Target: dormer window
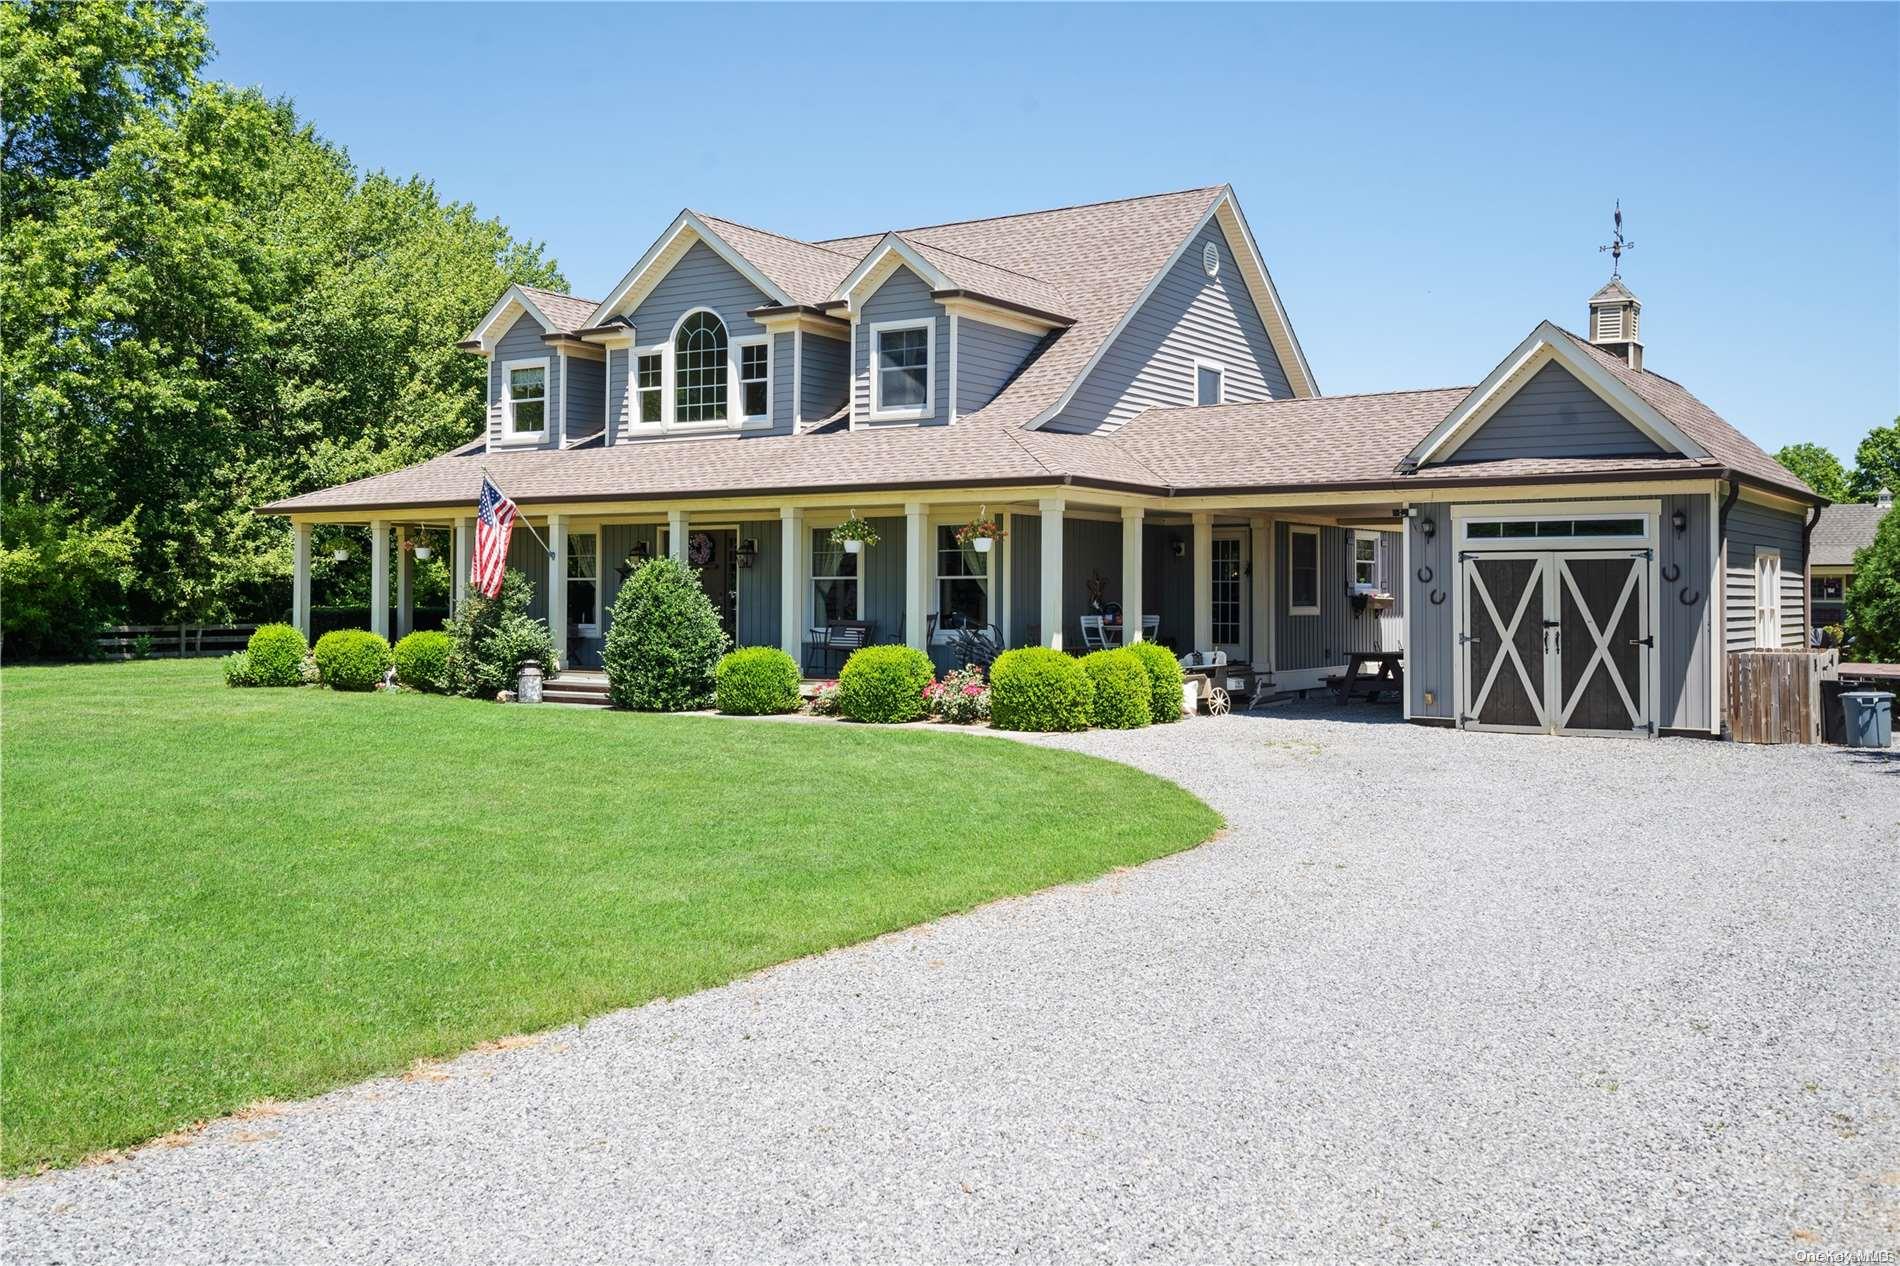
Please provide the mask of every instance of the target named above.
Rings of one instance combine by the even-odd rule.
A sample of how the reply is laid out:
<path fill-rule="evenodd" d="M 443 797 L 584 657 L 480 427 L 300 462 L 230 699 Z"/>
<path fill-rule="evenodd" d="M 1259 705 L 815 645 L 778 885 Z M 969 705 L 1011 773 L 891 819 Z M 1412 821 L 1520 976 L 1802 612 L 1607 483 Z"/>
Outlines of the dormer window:
<path fill-rule="evenodd" d="M 530 361 L 510 361 L 503 366 L 507 420 L 506 432 L 511 438 L 535 439 L 545 434 L 546 420 L 548 360 L 542 358 Z"/>
<path fill-rule="evenodd" d="M 743 420 L 756 421 L 768 418 L 770 411 L 770 343 L 768 337 L 737 341 L 739 390 Z"/>
<path fill-rule="evenodd" d="M 714 313 L 699 310 L 688 316 L 677 332 L 674 342 L 675 370 L 675 421 L 681 423 L 721 423 L 727 421 L 728 367 L 728 337 L 725 325 Z"/>
<path fill-rule="evenodd" d="M 663 349 L 637 354 L 635 380 L 637 403 L 637 421 L 643 424 L 660 424 L 663 420 Z"/>
<path fill-rule="evenodd" d="M 916 420 L 930 418 L 934 413 L 934 384 L 931 363 L 935 319 L 874 323 L 870 331 L 874 353 L 871 420 Z"/>

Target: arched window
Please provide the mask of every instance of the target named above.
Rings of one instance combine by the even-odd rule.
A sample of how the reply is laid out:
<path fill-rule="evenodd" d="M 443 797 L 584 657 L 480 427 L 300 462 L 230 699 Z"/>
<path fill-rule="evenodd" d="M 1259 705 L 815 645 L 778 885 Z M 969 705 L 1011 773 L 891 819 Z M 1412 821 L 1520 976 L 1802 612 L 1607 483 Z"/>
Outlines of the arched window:
<path fill-rule="evenodd" d="M 679 422 L 724 422 L 727 418 L 728 372 L 728 335 L 723 322 L 711 312 L 700 311 L 690 315 L 680 327 L 675 337 L 675 420 Z"/>

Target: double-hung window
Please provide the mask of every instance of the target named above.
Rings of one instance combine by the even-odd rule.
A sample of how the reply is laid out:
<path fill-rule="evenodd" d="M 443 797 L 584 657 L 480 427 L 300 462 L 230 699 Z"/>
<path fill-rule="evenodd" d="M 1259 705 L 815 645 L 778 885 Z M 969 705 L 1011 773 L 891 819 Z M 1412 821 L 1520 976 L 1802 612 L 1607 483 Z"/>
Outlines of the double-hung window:
<path fill-rule="evenodd" d="M 990 623 L 990 578 L 988 561 L 995 553 L 980 553 L 970 544 L 959 544 L 956 539 L 957 527 L 941 526 L 937 530 L 937 547 L 938 629 L 947 632 L 962 629 L 979 629 Z"/>
<path fill-rule="evenodd" d="M 1380 590 L 1378 570 L 1378 534 L 1361 531 L 1353 533 L 1354 561 L 1354 581 L 1355 587 L 1367 592 Z"/>
<path fill-rule="evenodd" d="M 597 535 L 588 533 L 570 535 L 568 541 L 567 577 L 568 597 L 567 608 L 569 623 L 573 625 L 595 625 L 598 587 L 598 572 Z"/>
<path fill-rule="evenodd" d="M 635 420 L 642 424 L 659 424 L 663 419 L 663 351 L 653 350 L 636 354 L 634 376 L 636 400 Z"/>
<path fill-rule="evenodd" d="M 742 418 L 748 422 L 768 419 L 770 411 L 770 337 L 737 341 L 739 386 Z"/>
<path fill-rule="evenodd" d="M 844 551 L 843 547 L 830 543 L 830 529 L 816 529 L 812 531 L 811 562 L 814 622 L 819 625 L 860 619 L 858 564 L 863 555 Z"/>
<path fill-rule="evenodd" d="M 508 362 L 502 366 L 506 422 L 505 433 L 512 438 L 537 438 L 545 433 L 546 427 L 548 361 L 544 358 L 530 361 Z"/>
<path fill-rule="evenodd" d="M 1781 591 L 1782 569 L 1780 551 L 1758 548 L 1755 557 L 1756 609 L 1756 646 L 1764 648 L 1775 648 L 1781 646 Z"/>
<path fill-rule="evenodd" d="M 871 415 L 874 420 L 923 419 L 933 415 L 935 402 L 932 364 L 935 319 L 874 323 L 871 328 L 873 362 Z"/>
<path fill-rule="evenodd" d="M 681 423 L 718 423 L 727 421 L 729 380 L 727 328 L 719 317 L 708 311 L 696 311 L 688 316 L 680 326 L 674 340 L 675 372 L 674 376 L 675 406 L 674 421 Z"/>
<path fill-rule="evenodd" d="M 1320 533 L 1317 528 L 1290 526 L 1288 538 L 1288 591 L 1289 615 L 1316 615 L 1320 613 Z"/>

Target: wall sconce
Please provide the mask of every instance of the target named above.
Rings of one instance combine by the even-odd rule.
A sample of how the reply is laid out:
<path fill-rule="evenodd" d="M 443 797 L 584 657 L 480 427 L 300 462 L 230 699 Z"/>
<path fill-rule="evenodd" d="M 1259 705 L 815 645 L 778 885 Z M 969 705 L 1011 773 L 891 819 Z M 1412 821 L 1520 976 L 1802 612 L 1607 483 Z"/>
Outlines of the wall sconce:
<path fill-rule="evenodd" d="M 652 549 L 648 542 L 641 540 L 636 543 L 623 560 L 615 569 L 616 574 L 623 583 L 628 579 L 636 568 L 651 558 Z"/>
<path fill-rule="evenodd" d="M 1418 523 L 1420 533 L 1425 539 L 1430 540 L 1435 536 L 1436 530 L 1435 520 L 1430 517 L 1421 517 Z"/>
<path fill-rule="evenodd" d="M 742 541 L 736 553 L 738 566 L 743 569 L 751 569 L 758 555 L 759 551 L 756 539 L 748 538 Z"/>
<path fill-rule="evenodd" d="M 1686 512 L 1679 508 L 1672 513 L 1671 524 L 1676 534 L 1680 535 L 1686 532 L 1687 522 Z"/>

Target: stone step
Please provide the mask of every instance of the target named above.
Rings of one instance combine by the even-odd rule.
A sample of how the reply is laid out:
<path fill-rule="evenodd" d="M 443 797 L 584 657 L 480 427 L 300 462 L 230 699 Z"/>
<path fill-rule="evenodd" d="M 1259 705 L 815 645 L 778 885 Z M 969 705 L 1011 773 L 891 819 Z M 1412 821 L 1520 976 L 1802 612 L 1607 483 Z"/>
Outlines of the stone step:
<path fill-rule="evenodd" d="M 579 678 L 558 676 L 544 682 L 542 692 L 543 699 L 548 702 L 582 704 L 603 707 L 609 706 L 608 684 L 602 678 Z"/>

